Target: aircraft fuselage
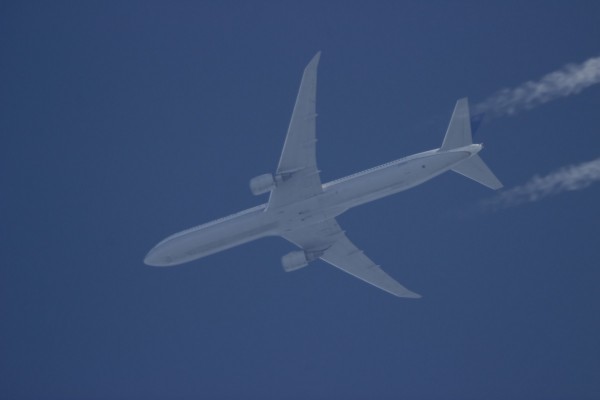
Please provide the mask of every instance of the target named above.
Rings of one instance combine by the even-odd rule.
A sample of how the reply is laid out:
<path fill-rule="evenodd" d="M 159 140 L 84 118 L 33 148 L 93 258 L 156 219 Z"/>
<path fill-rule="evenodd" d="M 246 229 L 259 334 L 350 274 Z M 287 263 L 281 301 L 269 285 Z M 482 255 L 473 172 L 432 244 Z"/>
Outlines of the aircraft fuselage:
<path fill-rule="evenodd" d="M 479 152 L 482 146 L 477 143 L 449 150 L 436 149 L 405 157 L 322 185 L 323 192 L 316 196 L 274 209 L 269 208 L 264 204 L 237 213 L 169 236 L 154 247 L 147 255 L 144 261 L 147 265 L 162 266 L 172 266 L 198 259 L 266 236 L 277 236 L 286 231 L 313 224 L 335 217 L 351 208 L 406 190 L 425 182 L 441 174 Z"/>

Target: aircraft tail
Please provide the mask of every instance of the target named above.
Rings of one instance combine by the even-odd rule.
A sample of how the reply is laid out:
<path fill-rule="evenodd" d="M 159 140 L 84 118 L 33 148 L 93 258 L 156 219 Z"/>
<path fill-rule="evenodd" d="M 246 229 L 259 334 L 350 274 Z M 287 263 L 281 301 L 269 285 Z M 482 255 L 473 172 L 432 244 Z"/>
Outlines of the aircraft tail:
<path fill-rule="evenodd" d="M 468 100 L 467 98 L 461 98 L 457 102 L 451 119 L 442 145 L 440 149 L 442 151 L 467 146 L 472 144 L 472 135 L 470 114 Z M 502 184 L 477 154 L 473 155 L 453 168 L 452 170 L 479 183 L 492 189 L 498 189 L 502 187 Z"/>

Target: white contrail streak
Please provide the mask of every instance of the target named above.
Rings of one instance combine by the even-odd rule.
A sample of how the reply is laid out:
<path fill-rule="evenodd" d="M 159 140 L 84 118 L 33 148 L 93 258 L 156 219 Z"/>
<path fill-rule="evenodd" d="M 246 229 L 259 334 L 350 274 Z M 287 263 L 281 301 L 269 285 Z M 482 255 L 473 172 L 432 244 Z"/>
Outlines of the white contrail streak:
<path fill-rule="evenodd" d="M 600 181 L 600 157 L 594 160 L 576 165 L 573 165 L 561 168 L 545 176 L 541 177 L 536 175 L 528 182 L 523 185 L 505 191 L 490 199 L 483 202 L 482 204 L 483 208 L 496 210 L 516 206 L 525 203 L 535 202 L 547 197 L 559 194 L 566 191 L 571 191 L 580 190 L 588 187 L 595 183 Z"/>
<path fill-rule="evenodd" d="M 576 94 L 587 88 L 600 82 L 600 57 L 594 57 L 580 64 L 569 64 L 556 71 L 549 73 L 537 81 L 528 81 L 515 88 L 506 88 L 499 91 L 487 99 L 477 104 L 473 108 L 475 114 L 486 113 L 486 118 L 499 117 L 505 115 L 514 115 L 520 111 L 530 109 L 559 98 Z"/>

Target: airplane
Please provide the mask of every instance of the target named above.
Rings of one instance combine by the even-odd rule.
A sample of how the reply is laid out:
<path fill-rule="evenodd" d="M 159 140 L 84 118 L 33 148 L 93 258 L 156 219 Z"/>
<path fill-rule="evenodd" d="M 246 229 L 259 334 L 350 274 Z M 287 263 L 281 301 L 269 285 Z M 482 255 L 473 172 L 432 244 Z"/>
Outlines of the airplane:
<path fill-rule="evenodd" d="M 399 297 L 408 298 L 421 298 L 419 294 L 411 291 L 392 278 L 352 243 L 336 221 L 336 217 L 354 207 L 412 188 L 449 170 L 455 171 L 492 189 L 498 189 L 503 186 L 478 155 L 484 146 L 472 143 L 471 123 L 468 101 L 465 97 L 457 101 L 441 147 L 395 160 L 327 183 L 321 183 L 316 161 L 316 98 L 317 68 L 321 54 L 319 51 L 305 67 L 280 159 L 274 174 L 268 173 L 252 178 L 249 183 L 253 195 L 270 193 L 268 202 L 169 236 L 149 251 L 144 260 L 145 264 L 153 266 L 172 266 L 192 261 L 266 236 L 281 236 L 301 249 L 282 256 L 281 263 L 286 272 L 298 270 L 319 259 L 376 287 Z"/>

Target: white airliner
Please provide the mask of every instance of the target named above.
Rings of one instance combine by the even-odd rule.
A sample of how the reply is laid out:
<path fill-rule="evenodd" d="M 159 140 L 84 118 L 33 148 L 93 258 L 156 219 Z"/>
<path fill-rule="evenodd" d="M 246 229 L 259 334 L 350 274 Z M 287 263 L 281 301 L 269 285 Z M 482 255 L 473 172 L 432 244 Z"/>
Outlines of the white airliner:
<path fill-rule="evenodd" d="M 386 273 L 351 242 L 335 220 L 337 216 L 354 207 L 409 189 L 449 170 L 454 171 L 495 190 L 503 186 L 479 157 L 482 145 L 472 143 L 471 124 L 467 99 L 458 99 L 441 148 L 405 157 L 325 184 L 320 179 L 316 161 L 316 97 L 317 67 L 320 56 L 319 51 L 305 68 L 279 163 L 275 173 L 260 175 L 250 180 L 250 188 L 254 196 L 270 192 L 269 202 L 175 234 L 157 244 L 146 256 L 144 262 L 153 266 L 171 266 L 191 261 L 267 236 L 281 236 L 301 248 L 282 257 L 283 270 L 290 272 L 304 267 L 314 260 L 320 259 L 370 284 L 399 297 L 416 298 L 422 297 L 407 289 Z"/>

